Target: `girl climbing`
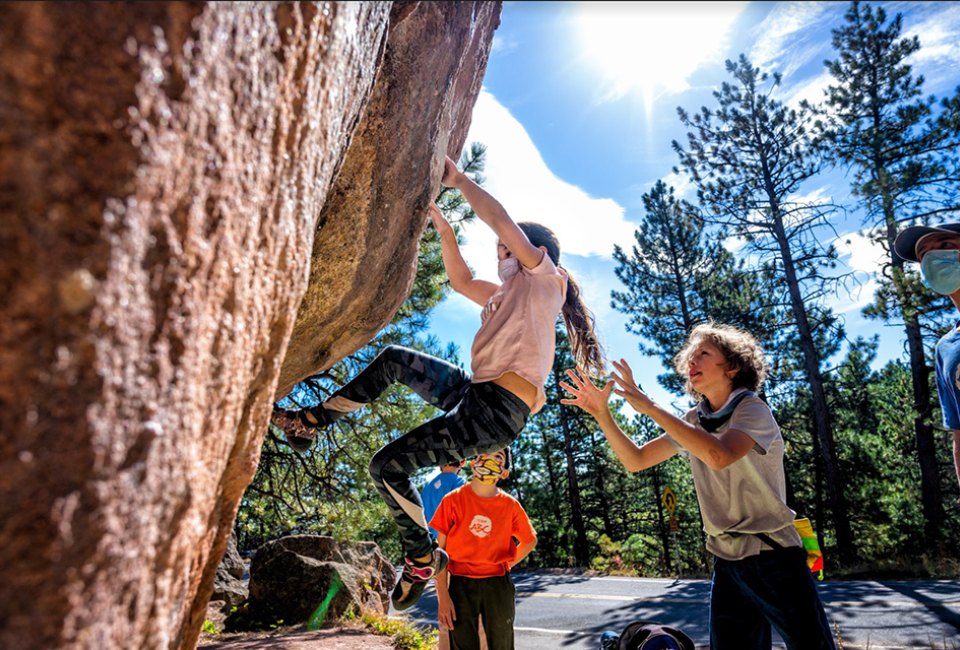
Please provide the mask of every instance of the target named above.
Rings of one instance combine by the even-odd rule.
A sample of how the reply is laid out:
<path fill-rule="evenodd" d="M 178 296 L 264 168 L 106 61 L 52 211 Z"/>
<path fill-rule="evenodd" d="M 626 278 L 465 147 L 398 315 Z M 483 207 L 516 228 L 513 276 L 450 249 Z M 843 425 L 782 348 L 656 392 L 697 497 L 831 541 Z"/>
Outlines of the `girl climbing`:
<path fill-rule="evenodd" d="M 453 289 L 482 307 L 481 324 L 471 347 L 471 373 L 440 359 L 398 346 L 387 346 L 369 366 L 317 407 L 294 411 L 275 409 L 274 421 L 285 430 L 298 432 L 287 436 L 291 446 L 300 452 L 308 449 L 319 429 L 374 400 L 395 381 L 405 385 L 444 413 L 384 446 L 372 457 L 370 474 L 399 527 L 405 554 L 402 574 L 391 596 L 395 609 L 404 610 L 415 604 L 428 581 L 446 567 L 447 555 L 429 536 L 420 496 L 410 477 L 417 469 L 453 463 L 482 454 L 491 454 L 511 445 L 531 415 L 539 411 L 545 403 L 544 383 L 554 363 L 556 318 L 562 311 L 575 360 L 581 371 L 594 375 L 602 374 L 605 360 L 594 329 L 594 317 L 581 301 L 579 285 L 559 264 L 560 246 L 552 230 L 536 223 L 515 223 L 500 203 L 457 168 L 455 162 L 447 157 L 441 183 L 459 190 L 479 217 L 497 234 L 500 284 L 474 278 L 460 251 L 454 231 L 435 204 L 429 207 L 429 215 L 440 236 L 444 266 Z"/>

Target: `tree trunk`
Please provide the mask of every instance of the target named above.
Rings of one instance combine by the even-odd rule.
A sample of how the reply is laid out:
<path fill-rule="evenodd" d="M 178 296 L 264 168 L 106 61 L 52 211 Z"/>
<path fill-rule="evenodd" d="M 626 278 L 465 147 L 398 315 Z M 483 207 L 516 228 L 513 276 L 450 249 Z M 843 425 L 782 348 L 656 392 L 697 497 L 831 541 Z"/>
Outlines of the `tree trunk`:
<path fill-rule="evenodd" d="M 556 471 L 550 453 L 546 430 L 542 430 L 542 444 L 541 448 L 547 473 L 550 491 L 551 494 L 558 494 L 560 490 Z M 564 529 L 563 518 L 559 500 L 553 499 L 552 501 L 554 508 L 554 515 L 556 519 L 556 523 L 559 529 Z"/>
<path fill-rule="evenodd" d="M 940 528 L 943 522 L 944 515 L 932 423 L 931 424 L 932 408 L 928 379 L 930 370 L 926 363 L 921 333 L 916 311 L 905 323 L 910 359 L 915 414 L 914 421 L 914 431 L 921 476 L 921 489 L 927 542 L 932 543 L 940 538 Z"/>
<path fill-rule="evenodd" d="M 919 314 L 903 281 L 903 260 L 895 253 L 893 245 L 897 232 L 897 226 L 892 199 L 886 189 L 886 182 L 880 182 L 887 242 L 891 257 L 893 281 L 904 322 L 911 372 L 914 414 L 914 432 L 921 477 L 921 494 L 925 524 L 925 535 L 928 545 L 938 539 L 944 516 L 932 423 L 932 408 L 929 381 L 930 367 L 927 363 L 919 321 Z M 882 174 L 882 179 L 886 179 L 886 174 Z"/>
<path fill-rule="evenodd" d="M 604 532 L 613 539 L 613 525 L 610 518 L 611 506 L 607 494 L 605 482 L 604 478 L 608 469 L 605 459 L 598 461 L 595 470 L 596 481 L 595 481 L 600 509 L 601 518 L 603 523 Z M 598 443 L 595 437 L 591 433 L 591 446 L 595 451 L 598 447 L 603 449 L 604 443 Z"/>
<path fill-rule="evenodd" d="M 577 566 L 584 567 L 589 566 L 589 557 L 586 533 L 582 513 L 582 508 L 574 458 L 573 455 L 571 435 L 568 416 L 565 407 L 561 404 L 559 408 L 561 427 L 563 433 L 568 482 L 568 492 L 571 509 L 571 524 L 575 533 L 574 546 L 574 556 Z M 560 390 L 561 377 L 558 369 L 554 368 L 555 387 L 559 394 Z"/>
<path fill-rule="evenodd" d="M 654 493 L 658 523 L 658 528 L 663 546 L 665 563 L 668 573 L 672 567 L 670 551 L 669 532 L 664 521 L 663 508 L 661 497 L 662 492 L 659 473 L 660 471 L 659 465 L 653 466 L 653 481 Z"/>
<path fill-rule="evenodd" d="M 838 554 L 841 560 L 852 560 L 855 554 L 846 503 L 840 487 L 839 465 L 829 413 L 823 379 L 820 369 L 821 360 L 814 341 L 787 238 L 776 202 L 772 202 L 771 208 L 776 225 L 774 233 L 779 244 L 792 310 L 801 344 L 805 370 L 810 386 L 812 400 L 814 427 L 818 438 L 836 538 Z"/>

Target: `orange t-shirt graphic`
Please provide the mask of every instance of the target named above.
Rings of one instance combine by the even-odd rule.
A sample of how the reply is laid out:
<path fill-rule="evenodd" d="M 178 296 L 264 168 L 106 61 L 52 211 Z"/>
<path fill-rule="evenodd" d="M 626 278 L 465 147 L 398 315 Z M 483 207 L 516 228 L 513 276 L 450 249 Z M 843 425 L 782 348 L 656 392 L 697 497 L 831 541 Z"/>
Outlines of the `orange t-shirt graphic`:
<path fill-rule="evenodd" d="M 535 532 L 523 508 L 515 498 L 500 490 L 493 497 L 479 497 L 468 484 L 445 495 L 429 525 L 446 536 L 446 550 L 450 559 L 448 569 L 452 575 L 474 578 L 482 578 L 500 576 L 508 572 L 510 564 L 517 556 L 517 547 L 512 538 L 524 543 L 531 543 L 535 538 Z"/>

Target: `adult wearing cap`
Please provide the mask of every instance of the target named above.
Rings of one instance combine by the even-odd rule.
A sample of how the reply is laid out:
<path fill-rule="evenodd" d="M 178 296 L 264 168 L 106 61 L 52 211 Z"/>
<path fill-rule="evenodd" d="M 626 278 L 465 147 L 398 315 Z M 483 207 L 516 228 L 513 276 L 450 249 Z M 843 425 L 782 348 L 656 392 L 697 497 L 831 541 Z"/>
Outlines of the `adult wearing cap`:
<path fill-rule="evenodd" d="M 960 223 L 947 223 L 935 227 L 927 226 L 911 226 L 900 232 L 894 243 L 895 253 L 905 260 L 919 263 L 924 285 L 937 293 L 948 296 L 960 312 Z M 945 426 L 953 431 L 953 454 L 955 469 L 960 482 L 960 320 L 957 325 L 937 342 L 935 349 L 936 383 Z"/>

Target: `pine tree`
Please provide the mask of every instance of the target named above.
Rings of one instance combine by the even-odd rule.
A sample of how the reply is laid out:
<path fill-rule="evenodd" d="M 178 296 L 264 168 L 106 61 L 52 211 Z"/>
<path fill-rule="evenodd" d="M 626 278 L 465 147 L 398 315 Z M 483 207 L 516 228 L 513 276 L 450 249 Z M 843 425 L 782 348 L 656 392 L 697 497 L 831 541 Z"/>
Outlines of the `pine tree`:
<path fill-rule="evenodd" d="M 626 291 L 611 291 L 612 306 L 629 317 L 626 330 L 641 337 L 639 348 L 643 354 L 657 354 L 666 368 L 672 368 L 672 358 L 681 348 L 689 331 L 696 325 L 711 320 L 740 327 L 754 333 L 767 349 L 775 350 L 777 308 L 769 303 L 770 292 L 764 291 L 762 274 L 748 270 L 742 260 L 737 265 L 732 254 L 723 247 L 721 241 L 706 231 L 706 222 L 694 205 L 674 197 L 674 189 L 659 180 L 643 198 L 645 216 L 634 234 L 635 240 L 629 257 L 619 245 L 615 245 L 616 274 Z M 667 389 L 680 395 L 685 379 L 672 370 L 658 377 L 658 381 Z"/>
<path fill-rule="evenodd" d="M 902 16 L 898 14 L 888 22 L 885 10 L 853 1 L 845 15 L 845 24 L 832 32 L 837 58 L 824 64 L 837 82 L 826 89 L 826 118 L 819 123 L 822 145 L 836 160 L 853 171 L 853 195 L 863 199 L 866 209 L 864 224 L 889 256 L 889 264 L 884 268 L 878 300 L 866 314 L 887 319 L 901 318 L 906 336 L 912 379 L 913 427 L 920 469 L 927 540 L 937 539 L 944 517 L 933 432 L 930 381 L 931 368 L 925 349 L 921 320 L 953 307 L 945 298 L 933 296 L 905 272 L 904 261 L 893 251 L 893 242 L 901 225 L 909 221 L 926 222 L 930 216 L 946 210 L 958 210 L 955 198 L 957 183 L 957 149 L 960 144 L 960 132 L 950 115 L 958 109 L 947 101 L 939 119 L 932 116 L 936 98 L 922 96 L 923 76 L 913 77 L 907 59 L 921 47 L 918 37 L 902 38 Z"/>
<path fill-rule="evenodd" d="M 802 366 L 811 392 L 814 428 L 818 438 L 839 556 L 851 560 L 855 552 L 838 466 L 838 461 L 822 371 L 823 355 L 817 345 L 818 327 L 833 324 L 826 309 L 815 305 L 829 288 L 831 280 L 823 273 L 836 267 L 836 248 L 821 243 L 831 206 L 796 198 L 804 182 L 816 176 L 821 162 L 811 155 L 804 113 L 789 109 L 771 96 L 781 80 L 779 74 L 763 74 L 742 54 L 737 62 L 727 61 L 726 67 L 735 83 L 724 82 L 714 94 L 719 106 L 715 111 L 705 107 L 692 116 L 681 108 L 677 109 L 682 123 L 689 128 L 686 150 L 674 140 L 681 166 L 697 185 L 699 202 L 708 210 L 707 218 L 730 235 L 744 238 L 746 249 L 759 257 L 776 275 L 785 290 L 785 301 L 789 306 L 793 328 L 802 353 Z M 817 320 L 817 312 L 828 317 Z M 771 80 L 771 88 L 764 87 Z"/>

